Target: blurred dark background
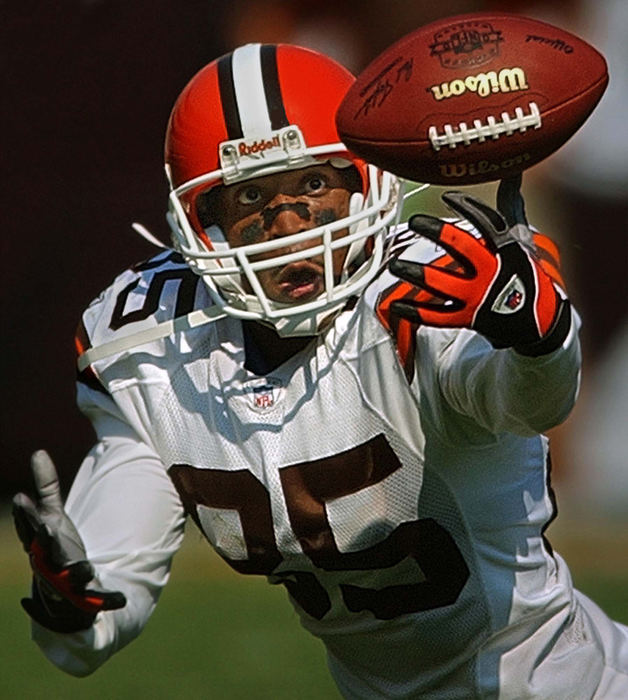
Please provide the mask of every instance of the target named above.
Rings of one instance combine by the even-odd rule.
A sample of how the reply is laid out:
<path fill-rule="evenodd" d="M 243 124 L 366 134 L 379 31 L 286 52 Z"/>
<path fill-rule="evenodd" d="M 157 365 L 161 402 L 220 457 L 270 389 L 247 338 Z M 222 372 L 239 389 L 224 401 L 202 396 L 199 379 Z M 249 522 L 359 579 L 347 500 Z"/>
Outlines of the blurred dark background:
<path fill-rule="evenodd" d="M 83 309 L 124 267 L 155 254 L 155 249 L 131 231 L 131 222 L 139 221 L 165 242 L 169 239 L 165 218 L 166 191 L 162 157 L 163 136 L 171 105 L 189 78 L 205 63 L 246 41 L 286 41 L 322 49 L 356 72 L 397 38 L 436 18 L 468 11 L 497 8 L 547 18 L 590 39 L 592 0 L 568 0 L 546 4 L 468 0 L 444 0 L 434 3 L 399 0 L 339 1 L 246 0 L 57 0 L 49 2 L 2 3 L 2 152 L 2 333 L 1 358 L 3 395 L 0 434 L 2 461 L 0 496 L 31 488 L 28 462 L 33 449 L 48 448 L 58 465 L 65 490 L 92 440 L 91 427 L 74 406 L 74 331 Z M 619 322 L 626 319 L 626 181 L 614 179 L 617 191 L 611 198 L 592 189 L 573 191 L 569 162 L 559 167 L 565 177 L 554 178 L 550 167 L 539 166 L 529 179 L 532 207 L 547 212 L 554 232 L 568 244 L 567 275 L 586 321 L 585 346 L 590 365 L 602 362 Z M 610 251 L 599 231 L 603 229 L 620 247 Z M 607 303 L 601 304 L 595 285 L 604 287 Z M 611 232 L 600 212 L 616 227 Z M 574 209 L 574 198 L 583 208 Z"/>

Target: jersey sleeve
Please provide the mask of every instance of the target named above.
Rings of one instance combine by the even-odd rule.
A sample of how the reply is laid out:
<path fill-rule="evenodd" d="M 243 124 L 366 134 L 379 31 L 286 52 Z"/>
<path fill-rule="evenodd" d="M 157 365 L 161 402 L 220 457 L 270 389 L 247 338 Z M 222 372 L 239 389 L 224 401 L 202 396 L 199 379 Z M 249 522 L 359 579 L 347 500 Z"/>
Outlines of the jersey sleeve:
<path fill-rule="evenodd" d="M 89 415 L 98 436 L 98 442 L 83 461 L 69 493 L 66 509 L 84 541 L 88 557 L 95 567 L 97 580 L 103 587 L 125 593 L 127 605 L 119 610 L 99 613 L 91 629 L 68 634 L 58 634 L 33 623 L 33 637 L 49 660 L 66 672 L 78 676 L 88 675 L 140 633 L 154 609 L 161 591 L 168 580 L 172 558 L 183 540 L 184 511 L 176 490 L 154 450 L 140 438 L 125 420 L 111 397 L 79 383 L 79 405 Z"/>
<path fill-rule="evenodd" d="M 511 432 L 523 436 L 530 436 L 544 432 L 565 420 L 574 405 L 579 389 L 581 356 L 578 336 L 579 318 L 572 309 L 571 329 L 562 346 L 551 353 L 537 357 L 530 357 L 519 354 L 512 348 L 496 350 L 483 337 L 472 331 L 463 330 L 449 334 L 448 340 L 438 352 L 436 362 L 436 378 L 445 401 L 457 413 L 469 418 L 491 433 Z"/>
<path fill-rule="evenodd" d="M 483 337 L 473 330 L 430 328 L 395 316 L 390 310 L 392 303 L 410 293 L 415 296 L 416 288 L 385 271 L 368 292 L 380 321 L 394 339 L 398 355 L 408 381 L 413 383 L 417 377 L 419 390 L 432 397 L 428 403 L 433 407 L 435 421 L 450 438 L 463 436 L 466 441 L 476 432 L 481 440 L 506 431 L 526 437 L 539 434 L 562 422 L 573 407 L 579 387 L 581 357 L 578 334 L 580 319 L 572 307 L 570 330 L 562 346 L 551 353 L 537 357 L 523 356 L 511 348 L 497 350 Z M 396 234 L 403 259 L 447 267 L 452 260 L 445 251 L 432 242 L 413 235 L 400 226 Z M 535 233 L 534 238 L 543 267 L 561 289 L 564 285 L 560 273 L 558 252 L 555 245 L 545 236 Z M 456 221 L 456 225 L 474 233 L 473 227 L 467 222 Z"/>

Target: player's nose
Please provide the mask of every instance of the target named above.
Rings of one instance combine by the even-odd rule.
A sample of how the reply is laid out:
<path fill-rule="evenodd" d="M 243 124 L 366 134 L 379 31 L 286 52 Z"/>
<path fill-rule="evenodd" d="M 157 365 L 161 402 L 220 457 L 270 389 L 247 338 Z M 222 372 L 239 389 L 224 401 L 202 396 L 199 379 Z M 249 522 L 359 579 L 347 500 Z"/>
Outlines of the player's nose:
<path fill-rule="evenodd" d="M 277 196 L 266 206 L 262 212 L 263 224 L 264 228 L 269 234 L 271 238 L 288 235 L 306 230 L 311 227 L 311 212 L 306 204 L 288 196 Z"/>

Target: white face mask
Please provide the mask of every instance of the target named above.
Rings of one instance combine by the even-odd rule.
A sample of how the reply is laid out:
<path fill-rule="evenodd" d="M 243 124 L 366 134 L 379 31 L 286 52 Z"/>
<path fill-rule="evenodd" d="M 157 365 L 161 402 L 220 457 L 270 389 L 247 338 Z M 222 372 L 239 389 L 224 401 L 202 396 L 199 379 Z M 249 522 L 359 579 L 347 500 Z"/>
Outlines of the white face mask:
<path fill-rule="evenodd" d="M 193 229 L 181 199 L 186 193 L 207 183 L 215 184 L 221 171 L 210 173 L 190 181 L 171 191 L 168 218 L 172 231 L 174 247 L 181 253 L 191 267 L 206 283 L 214 302 L 225 314 L 239 318 L 258 320 L 271 325 L 283 336 L 314 335 L 322 331 L 331 317 L 342 309 L 348 299 L 361 293 L 379 271 L 384 255 L 384 241 L 388 227 L 393 224 L 398 213 L 398 184 L 395 177 L 368 165 L 368 186 L 366 196 L 355 192 L 350 199 L 348 216 L 320 226 L 275 240 L 230 248 L 220 228 L 213 226 L 205 231 L 214 250 L 210 250 Z M 315 256 L 322 258 L 324 268 L 324 291 L 314 299 L 286 304 L 269 298 L 262 287 L 257 274 L 261 270 L 281 266 Z M 302 150 L 298 164 L 300 168 L 321 162 L 323 153 L 336 153 L 343 148 L 342 143 Z M 296 169 L 297 165 L 284 159 L 254 170 L 248 165 L 246 175 L 235 179 L 240 181 L 289 169 Z M 340 278 L 334 275 L 333 252 L 340 248 L 347 249 Z M 279 251 L 309 240 L 319 241 L 315 246 L 287 254 Z M 368 256 L 362 255 L 369 238 L 371 251 Z M 347 235 L 334 238 L 334 234 L 344 229 Z M 263 252 L 265 259 L 252 261 Z M 267 254 L 278 251 L 275 258 Z M 246 291 L 242 280 L 248 281 Z"/>

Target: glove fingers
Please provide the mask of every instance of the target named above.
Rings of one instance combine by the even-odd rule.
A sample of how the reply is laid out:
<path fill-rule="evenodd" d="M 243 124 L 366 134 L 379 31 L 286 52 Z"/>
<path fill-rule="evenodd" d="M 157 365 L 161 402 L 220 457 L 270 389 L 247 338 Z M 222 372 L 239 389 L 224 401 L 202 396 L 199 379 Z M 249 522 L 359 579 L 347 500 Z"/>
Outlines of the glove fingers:
<path fill-rule="evenodd" d="M 546 336 L 554 323 L 560 306 L 560 298 L 556 290 L 550 277 L 546 275 L 541 274 L 537 276 L 537 284 L 538 292 L 535 307 L 535 311 L 539 332 L 542 337 Z"/>
<path fill-rule="evenodd" d="M 58 543 L 53 533 L 50 528 L 46 523 L 42 523 L 38 529 L 35 536 L 38 544 L 43 552 L 45 557 L 55 566 L 58 568 L 63 568 L 66 563 L 61 554 Z"/>
<path fill-rule="evenodd" d="M 420 263 L 416 263 L 411 261 L 406 261 L 399 258 L 394 258 L 390 260 L 388 267 L 391 273 L 398 277 L 407 281 L 414 285 L 421 286 L 424 281 L 424 265 Z"/>
<path fill-rule="evenodd" d="M 518 224 L 528 225 L 525 209 L 525 203 L 520 191 L 522 180 L 522 173 L 500 181 L 497 192 L 497 209 L 505 218 L 509 226 L 512 227 Z"/>
<path fill-rule="evenodd" d="M 432 216 L 421 214 L 414 214 L 408 221 L 409 228 L 419 234 L 435 242 L 439 242 L 441 230 L 444 224 L 442 220 Z"/>
<path fill-rule="evenodd" d="M 43 594 L 53 598 L 60 597 L 68 601 L 77 608 L 85 612 L 94 614 L 102 610 L 116 609 L 124 606 L 126 599 L 122 593 L 115 591 L 99 590 L 95 588 L 86 589 L 86 585 L 94 579 L 94 569 L 90 562 L 86 560 L 80 561 L 60 570 L 52 570 L 41 557 L 41 551 L 36 543 L 34 547 L 33 563 L 34 572 L 40 588 Z"/>
<path fill-rule="evenodd" d="M 85 587 L 87 583 L 93 579 L 94 575 L 94 569 L 91 563 L 86 560 L 82 560 L 67 567 L 67 574 L 70 585 L 77 590 Z"/>
<path fill-rule="evenodd" d="M 391 312 L 414 323 L 433 325 L 439 327 L 461 327 L 469 324 L 469 313 L 466 308 L 455 300 L 453 303 L 445 305 L 406 301 L 401 300 L 391 303 Z"/>
<path fill-rule="evenodd" d="M 13 507 L 12 511 L 15 527 L 19 538 L 25 549 L 28 553 L 31 544 L 42 524 L 35 505 L 27 495 L 23 493 L 17 493 L 13 500 Z"/>
<path fill-rule="evenodd" d="M 85 597 L 90 600 L 98 601 L 98 609 L 104 611 L 120 609 L 126 605 L 126 597 L 122 592 L 118 591 L 99 590 L 93 589 L 89 589 L 84 592 Z"/>
<path fill-rule="evenodd" d="M 533 233 L 533 240 L 536 251 L 536 256 L 539 264 L 548 276 L 564 291 L 566 291 L 566 286 L 560 268 L 560 252 L 556 244 L 549 238 L 543 234 Z"/>
<path fill-rule="evenodd" d="M 464 285 L 465 281 L 459 274 L 447 270 L 441 267 L 434 267 L 395 258 L 389 264 L 389 269 L 393 274 L 417 287 L 417 295 L 410 301 L 419 308 L 441 307 L 444 301 L 453 301 L 456 308 L 461 308 L 463 304 L 456 293 Z"/>
<path fill-rule="evenodd" d="M 31 456 L 31 467 L 41 506 L 48 511 L 53 511 L 62 510 L 63 506 L 61 495 L 59 482 L 56 469 L 52 460 L 46 451 L 42 450 L 38 450 Z"/>
<path fill-rule="evenodd" d="M 469 222 L 477 229 L 489 246 L 494 250 L 500 241 L 500 237 L 507 234 L 509 227 L 507 222 L 501 214 L 490 207 L 480 200 L 467 194 L 459 192 L 447 192 L 442 195 L 442 200 L 450 209 Z"/>
<path fill-rule="evenodd" d="M 455 308 L 460 308 L 467 303 L 474 301 L 474 297 L 477 296 L 475 280 L 470 280 L 462 277 L 450 271 L 427 265 L 424 270 L 424 280 L 422 287 L 433 293 L 446 299 L 450 299 L 460 302 Z"/>
<path fill-rule="evenodd" d="M 37 491 L 39 495 L 38 512 L 39 520 L 46 525 L 38 529 L 37 536 L 54 565 L 60 568 L 64 568 L 69 564 L 85 559 L 85 549 L 81 538 L 72 522 L 64 510 L 59 481 L 56 469 L 52 460 L 46 451 L 40 450 L 32 454 L 31 465 Z"/>
<path fill-rule="evenodd" d="M 80 593 L 71 593 L 65 596 L 67 600 L 80 610 L 87 613 L 96 614 L 101 611 L 115 610 L 126 606 L 126 598 L 123 593 L 116 591 L 112 591 L 97 589 L 86 589 Z"/>
<path fill-rule="evenodd" d="M 452 302 L 445 307 L 441 304 L 427 303 L 419 303 L 425 300 L 416 298 L 411 301 L 419 308 L 425 309 L 434 308 L 440 313 L 447 311 L 458 311 L 466 305 L 471 309 L 476 308 L 482 299 L 486 286 L 497 272 L 498 266 L 496 258 L 474 239 L 470 237 L 477 246 L 482 249 L 482 254 L 488 258 L 478 267 L 477 272 L 468 277 L 462 275 L 456 270 L 445 268 L 441 266 L 427 265 L 396 259 L 391 260 L 389 267 L 390 271 L 397 276 L 428 292 L 435 297 Z M 449 227 L 456 231 L 455 227 Z"/>
<path fill-rule="evenodd" d="M 477 267 L 484 265 L 493 257 L 493 253 L 474 236 L 470 233 L 448 222 L 421 215 L 414 215 L 409 222 L 409 227 L 417 233 L 428 238 L 444 249 L 449 256 L 457 263 L 458 273 L 463 276 L 471 277 L 475 274 Z"/>

